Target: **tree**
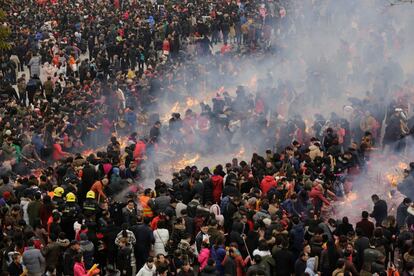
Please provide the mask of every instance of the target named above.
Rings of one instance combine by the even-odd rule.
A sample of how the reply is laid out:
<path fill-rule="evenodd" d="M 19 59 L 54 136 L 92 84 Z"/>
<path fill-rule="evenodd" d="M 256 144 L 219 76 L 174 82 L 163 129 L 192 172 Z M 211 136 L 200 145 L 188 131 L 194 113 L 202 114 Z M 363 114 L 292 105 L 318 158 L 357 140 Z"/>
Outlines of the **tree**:
<path fill-rule="evenodd" d="M 6 17 L 6 13 L 2 10 L 0 10 L 0 51 L 6 50 L 10 48 L 10 45 L 8 41 L 8 38 L 10 34 L 10 30 L 5 21 Z"/>

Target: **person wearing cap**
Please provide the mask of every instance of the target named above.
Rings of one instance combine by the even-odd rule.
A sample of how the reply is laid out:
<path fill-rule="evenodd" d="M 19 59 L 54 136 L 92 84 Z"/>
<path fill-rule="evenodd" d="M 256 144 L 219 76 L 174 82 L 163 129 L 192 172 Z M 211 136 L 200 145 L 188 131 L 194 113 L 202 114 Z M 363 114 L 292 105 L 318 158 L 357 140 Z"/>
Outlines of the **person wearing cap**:
<path fill-rule="evenodd" d="M 75 256 L 80 253 L 81 253 L 81 250 L 79 241 L 73 240 L 72 239 L 69 246 L 65 251 L 63 255 L 63 274 L 66 276 L 74 276 L 74 272 L 73 269 L 75 262 Z"/>
<path fill-rule="evenodd" d="M 90 269 L 93 265 L 94 263 L 94 259 L 95 249 L 94 245 L 90 240 L 89 242 L 87 233 L 81 233 L 80 236 L 80 250 L 82 253 L 84 260 L 85 267 L 86 269 Z"/>
<path fill-rule="evenodd" d="M 79 206 L 76 202 L 76 197 L 74 193 L 70 192 L 66 194 L 66 203 L 64 206 L 62 213 L 62 220 L 61 224 L 63 229 L 65 229 L 65 233 L 69 239 L 74 239 L 75 237 L 75 232 L 73 228 L 73 225 L 81 211 L 80 207 Z"/>
<path fill-rule="evenodd" d="M 97 197 L 97 201 L 98 203 L 106 200 L 107 198 L 106 194 L 104 192 L 105 187 L 107 186 L 109 182 L 107 177 L 105 177 L 101 180 L 99 180 L 94 183 L 91 188 L 91 191 L 93 191 Z"/>
<path fill-rule="evenodd" d="M 88 218 L 92 218 L 95 216 L 98 209 L 98 205 L 95 198 L 96 197 L 95 192 L 90 190 L 86 194 L 86 198 L 83 203 L 83 212 L 87 219 Z"/>
<path fill-rule="evenodd" d="M 53 201 L 54 203 L 58 208 L 63 206 L 64 204 L 65 203 L 63 198 L 64 190 L 62 187 L 56 187 L 53 191 Z"/>

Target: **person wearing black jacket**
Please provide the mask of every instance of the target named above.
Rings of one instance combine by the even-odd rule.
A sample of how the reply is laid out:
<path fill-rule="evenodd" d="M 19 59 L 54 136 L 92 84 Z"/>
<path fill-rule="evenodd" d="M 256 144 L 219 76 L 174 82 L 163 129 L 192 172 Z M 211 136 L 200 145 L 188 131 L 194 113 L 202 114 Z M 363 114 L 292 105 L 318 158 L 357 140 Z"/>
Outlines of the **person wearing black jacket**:
<path fill-rule="evenodd" d="M 309 257 L 307 253 L 303 252 L 299 255 L 299 257 L 296 261 L 294 265 L 294 270 L 295 276 L 303 276 L 306 269 L 306 267 L 307 261 Z"/>
<path fill-rule="evenodd" d="M 211 203 L 214 202 L 213 193 L 213 184 L 211 178 L 208 174 L 205 174 L 204 172 L 200 172 L 200 177 L 203 183 L 203 188 L 204 188 L 202 197 L 201 197 L 203 204 L 207 204 L 205 203 L 209 202 Z"/>
<path fill-rule="evenodd" d="M 78 198 L 79 205 L 82 205 L 87 193 L 91 188 L 94 183 L 97 179 L 97 175 L 96 172 L 95 167 L 88 162 L 87 162 L 82 170 L 82 173 L 81 184 L 79 185 Z"/>
<path fill-rule="evenodd" d="M 388 213 L 387 203 L 384 200 L 380 199 L 378 195 L 375 194 L 371 196 L 371 198 L 374 204 L 374 208 L 371 214 L 370 213 L 370 217 L 373 217 L 376 221 L 376 226 L 381 226 L 382 221 L 387 217 Z"/>
<path fill-rule="evenodd" d="M 64 253 L 63 258 L 63 271 L 65 276 L 72 275 L 74 275 L 74 271 L 73 269 L 75 261 L 74 260 L 75 256 L 79 253 L 80 253 L 80 245 L 78 241 L 75 240 L 71 242 L 69 247 L 68 247 Z"/>
<path fill-rule="evenodd" d="M 241 195 L 239 190 L 237 187 L 237 180 L 235 179 L 233 179 L 229 181 L 227 180 L 222 192 L 222 197 L 224 198 L 225 196 L 240 197 Z"/>
<path fill-rule="evenodd" d="M 119 271 L 121 276 L 127 276 L 132 275 L 131 258 L 131 249 L 127 244 L 126 240 L 125 239 L 121 239 L 119 244 L 119 248 L 117 254 L 116 266 Z"/>
<path fill-rule="evenodd" d="M 234 243 L 238 244 L 237 245 L 237 249 L 238 247 L 243 258 L 247 257 L 247 253 L 245 249 L 243 238 L 242 236 L 243 232 L 243 225 L 241 222 L 237 221 L 235 221 L 232 226 L 232 230 L 229 235 L 228 242 L 229 244 Z"/>
<path fill-rule="evenodd" d="M 238 210 L 238 204 L 240 203 L 240 199 L 235 197 L 234 198 L 230 197 L 230 201 L 229 202 L 223 211 L 223 215 L 225 219 L 224 226 L 226 232 L 229 232 L 233 223 L 233 216 Z"/>
<path fill-rule="evenodd" d="M 137 272 L 144 265 L 149 255 L 151 249 L 151 245 L 153 245 L 155 241 L 152 230 L 149 225 L 152 219 L 144 216 L 143 222 L 133 226 L 130 229 L 134 234 L 136 238 L 136 243 L 134 248 L 134 252 L 135 256 L 139 256 L 137 259 L 136 264 Z"/>
<path fill-rule="evenodd" d="M 291 276 L 294 271 L 295 266 L 294 257 L 292 253 L 288 248 L 288 244 L 289 245 L 287 240 L 283 239 L 282 242 L 282 248 L 273 252 L 272 251 L 272 256 L 275 261 L 275 265 L 278 269 L 277 275 L 280 276 Z"/>
<path fill-rule="evenodd" d="M 106 247 L 105 249 L 107 254 L 108 264 L 114 264 L 116 260 L 115 258 L 116 256 L 116 249 L 115 240 L 117 235 L 121 230 L 120 226 L 115 225 L 113 220 L 109 219 L 107 226 L 105 227 L 103 232 L 104 234 L 103 240 Z"/>
<path fill-rule="evenodd" d="M 342 219 L 342 223 L 338 225 L 335 231 L 335 234 L 338 236 L 344 235 L 346 236 L 349 232 L 353 232 L 354 230 L 352 224 L 350 224 L 348 219 L 347 217 L 343 217 Z"/>
<path fill-rule="evenodd" d="M 8 266 L 7 272 L 8 272 L 10 276 L 20 276 L 22 273 L 23 275 L 23 267 L 21 263 L 21 257 L 19 253 L 14 253 L 12 257 L 13 262 Z"/>

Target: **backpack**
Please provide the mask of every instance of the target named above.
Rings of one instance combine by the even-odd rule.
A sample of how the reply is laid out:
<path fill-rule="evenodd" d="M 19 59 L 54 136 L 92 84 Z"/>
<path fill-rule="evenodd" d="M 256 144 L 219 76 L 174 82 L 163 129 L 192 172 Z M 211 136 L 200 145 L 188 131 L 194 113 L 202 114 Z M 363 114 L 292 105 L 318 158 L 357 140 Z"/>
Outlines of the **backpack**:
<path fill-rule="evenodd" d="M 344 190 L 344 186 L 342 182 L 339 180 L 335 180 L 333 184 L 333 186 L 334 192 L 337 197 L 343 197 L 345 194 Z"/>
<path fill-rule="evenodd" d="M 228 196 L 224 196 L 226 197 L 222 198 L 220 205 L 220 210 L 223 215 L 227 212 L 229 204 L 230 204 L 230 197 Z"/>
<path fill-rule="evenodd" d="M 198 233 L 201 229 L 201 228 L 203 225 L 204 221 L 204 217 L 202 217 L 198 216 L 194 218 L 194 228 L 196 233 Z"/>
<path fill-rule="evenodd" d="M 187 206 L 187 213 L 189 217 L 194 218 L 196 217 L 196 213 L 197 207 L 199 204 L 194 201 L 190 201 Z"/>
<path fill-rule="evenodd" d="M 214 214 L 217 221 L 220 226 L 223 226 L 224 224 L 224 217 L 221 213 L 220 206 L 216 204 L 213 204 L 210 208 L 210 213 Z"/>

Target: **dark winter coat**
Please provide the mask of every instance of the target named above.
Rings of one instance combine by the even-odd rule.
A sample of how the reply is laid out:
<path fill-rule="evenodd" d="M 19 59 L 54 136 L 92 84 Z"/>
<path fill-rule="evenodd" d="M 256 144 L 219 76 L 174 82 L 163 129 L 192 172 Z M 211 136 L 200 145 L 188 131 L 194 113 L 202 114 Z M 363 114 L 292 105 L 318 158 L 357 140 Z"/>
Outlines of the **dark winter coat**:
<path fill-rule="evenodd" d="M 376 220 L 376 224 L 377 226 L 381 225 L 382 221 L 387 217 L 388 213 L 387 203 L 383 200 L 379 200 L 374 204 L 374 207 L 373 211 L 370 215 L 370 217 L 372 217 Z"/>

